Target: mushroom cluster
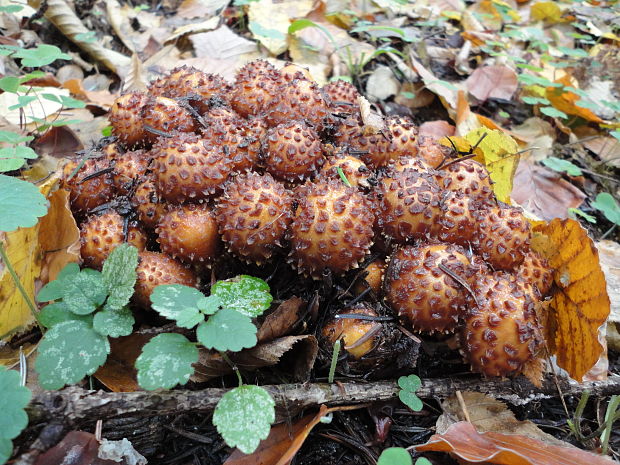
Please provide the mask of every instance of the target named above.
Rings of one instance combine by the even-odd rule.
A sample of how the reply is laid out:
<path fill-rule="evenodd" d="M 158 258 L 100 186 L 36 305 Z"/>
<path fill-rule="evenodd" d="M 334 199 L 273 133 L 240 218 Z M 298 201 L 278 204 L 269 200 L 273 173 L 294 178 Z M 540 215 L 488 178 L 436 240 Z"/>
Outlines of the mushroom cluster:
<path fill-rule="evenodd" d="M 388 117 L 380 130 L 365 124 L 355 86 L 339 80 L 319 88 L 305 69 L 290 63 L 280 70 L 262 59 L 243 66 L 232 85 L 217 76 L 184 66 L 151 83 L 147 91 L 126 93 L 117 99 L 109 114 L 113 138 L 84 161 L 69 162 L 64 168 L 64 187 L 69 190 L 72 209 L 81 226 L 81 252 L 84 263 L 98 269 L 113 248 L 126 240 L 141 250 L 134 304 L 148 308 L 150 294 L 157 284 L 178 283 L 195 286 L 225 249 L 242 261 L 259 265 L 284 259 L 296 272 L 319 281 L 329 275 L 341 275 L 364 264 L 367 270 L 365 285 L 382 298 L 407 330 L 420 333 L 459 332 L 463 355 L 475 370 L 494 377 L 519 373 L 536 354 L 542 339 L 536 310 L 551 290 L 551 272 L 546 262 L 529 248 L 530 228 L 520 209 L 496 201 L 486 167 L 428 138 L 419 137 L 417 127 L 406 117 Z M 342 338 L 351 357 L 361 360 L 376 348 L 373 337 L 375 310 L 361 301 L 352 311 L 361 317 L 330 321 L 321 333 L 329 343 Z"/>

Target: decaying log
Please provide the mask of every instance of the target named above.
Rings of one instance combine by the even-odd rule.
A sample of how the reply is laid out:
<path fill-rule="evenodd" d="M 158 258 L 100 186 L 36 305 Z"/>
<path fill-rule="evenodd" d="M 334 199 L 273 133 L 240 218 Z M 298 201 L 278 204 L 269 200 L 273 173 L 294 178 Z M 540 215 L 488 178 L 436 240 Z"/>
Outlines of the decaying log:
<path fill-rule="evenodd" d="M 147 417 L 195 412 L 211 412 L 227 389 L 210 388 L 200 391 L 178 390 L 155 392 L 114 393 L 99 391 L 90 391 L 77 387 L 70 387 L 60 391 L 48 391 L 35 396 L 27 409 L 31 424 L 63 419 L 66 424 L 78 424 L 82 422 L 125 416 Z M 356 404 L 388 400 L 396 397 L 399 389 L 395 381 L 365 382 L 348 382 L 331 384 L 295 384 L 264 386 L 276 400 L 278 419 L 282 420 L 293 416 L 305 409 L 324 404 L 331 405 Z M 558 392 L 552 377 L 545 380 L 539 390 L 526 379 L 521 377 L 511 380 L 457 379 L 444 378 L 423 380 L 417 395 L 422 399 L 446 398 L 458 390 L 482 392 L 515 405 L 520 405 L 536 400 L 557 396 Z M 565 395 L 577 395 L 588 389 L 594 396 L 607 396 L 620 393 L 620 376 L 611 376 L 608 380 L 579 384 L 560 379 L 560 388 Z"/>

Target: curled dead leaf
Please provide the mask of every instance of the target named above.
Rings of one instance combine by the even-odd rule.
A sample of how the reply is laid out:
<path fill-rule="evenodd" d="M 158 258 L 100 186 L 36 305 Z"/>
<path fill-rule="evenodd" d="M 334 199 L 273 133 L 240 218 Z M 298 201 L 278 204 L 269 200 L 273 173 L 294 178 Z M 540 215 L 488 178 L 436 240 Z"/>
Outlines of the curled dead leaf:
<path fill-rule="evenodd" d="M 267 315 L 261 324 L 257 332 L 257 339 L 259 343 L 273 340 L 280 337 L 288 335 L 293 332 L 305 313 L 306 305 L 304 301 L 295 296 L 283 302 L 271 313 Z"/>
<path fill-rule="evenodd" d="M 476 68 L 466 81 L 467 91 L 480 101 L 484 101 L 490 98 L 494 98 L 510 100 L 516 91 L 518 86 L 517 75 L 515 71 L 507 66 L 499 65 L 493 65 Z"/>

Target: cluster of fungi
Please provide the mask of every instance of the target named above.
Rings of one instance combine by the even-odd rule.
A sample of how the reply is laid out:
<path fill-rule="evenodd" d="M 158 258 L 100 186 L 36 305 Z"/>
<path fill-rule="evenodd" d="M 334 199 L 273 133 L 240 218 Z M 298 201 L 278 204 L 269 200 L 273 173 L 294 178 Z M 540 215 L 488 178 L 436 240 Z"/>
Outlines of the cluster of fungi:
<path fill-rule="evenodd" d="M 473 370 L 492 377 L 519 374 L 541 349 L 541 328 L 537 310 L 551 289 L 551 271 L 544 260 L 530 249 L 530 225 L 519 209 L 496 201 L 488 172 L 482 164 L 458 154 L 430 138 L 419 137 L 417 127 L 405 117 L 388 117 L 381 131 L 365 125 L 360 111 L 359 94 L 353 85 L 339 80 L 319 88 L 305 69 L 290 63 L 280 70 L 262 59 L 243 66 L 232 85 L 217 76 L 184 66 L 152 82 L 147 92 L 128 92 L 117 99 L 108 115 L 115 138 L 96 155 L 64 166 L 64 187 L 69 190 L 73 213 L 81 222 L 81 253 L 84 264 L 97 269 L 115 246 L 126 241 L 140 249 L 135 305 L 149 308 L 149 295 L 157 284 L 200 285 L 200 278 L 224 251 L 246 263 L 263 264 L 284 259 L 298 274 L 318 280 L 363 266 L 365 291 L 372 292 L 392 314 L 392 319 L 411 333 L 458 333 L 463 355 Z M 377 349 L 376 322 L 386 318 L 362 298 L 318 329 L 319 336 L 329 344 L 342 339 L 349 358 L 362 361 Z"/>

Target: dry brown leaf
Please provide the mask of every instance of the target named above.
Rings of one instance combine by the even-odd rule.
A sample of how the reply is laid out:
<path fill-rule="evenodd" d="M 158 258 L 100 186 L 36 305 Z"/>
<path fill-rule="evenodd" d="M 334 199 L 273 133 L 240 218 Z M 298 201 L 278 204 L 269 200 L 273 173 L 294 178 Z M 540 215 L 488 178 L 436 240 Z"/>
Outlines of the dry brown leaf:
<path fill-rule="evenodd" d="M 73 130 L 67 126 L 61 126 L 57 127 L 52 127 L 34 141 L 31 147 L 40 157 L 47 156 L 57 158 L 63 158 L 75 155 L 79 151 L 84 149 L 84 146 Z"/>
<path fill-rule="evenodd" d="M 599 341 L 599 329 L 606 321 L 610 313 L 610 302 L 606 287 L 605 277 L 602 271 L 597 250 L 587 233 L 577 221 L 570 219 L 561 220 L 556 218 L 547 224 L 535 226 L 532 241 L 532 248 L 546 258 L 554 271 L 554 292 L 550 303 L 547 327 L 547 343 L 551 352 L 556 355 L 558 365 L 569 373 L 574 380 L 581 381 L 585 373 L 593 367 L 603 352 L 603 348 Z"/>
<path fill-rule="evenodd" d="M 306 303 L 298 297 L 294 296 L 283 302 L 271 313 L 266 316 L 257 331 L 257 340 L 259 343 L 273 340 L 279 337 L 288 335 L 293 332 L 301 320 L 306 310 Z"/>
<path fill-rule="evenodd" d="M 206 20 L 198 23 L 194 23 L 182 26 L 174 30 L 172 34 L 165 39 L 164 43 L 169 43 L 175 41 L 185 35 L 200 33 L 210 31 L 216 28 L 220 21 L 220 17 L 213 17 Z"/>
<path fill-rule="evenodd" d="M 574 115 L 585 119 L 588 121 L 602 124 L 603 120 L 597 116 L 589 109 L 578 106 L 577 103 L 581 98 L 580 96 L 572 92 L 564 90 L 564 87 L 548 87 L 546 90 L 546 97 L 555 108 L 569 115 Z M 576 81 L 567 75 L 554 82 L 559 83 L 566 87 L 577 87 Z"/>
<path fill-rule="evenodd" d="M 212 31 L 201 33 L 191 35 L 189 38 L 193 45 L 196 57 L 206 57 L 221 60 L 234 58 L 240 55 L 257 52 L 257 44 L 240 36 L 224 25 Z"/>
<path fill-rule="evenodd" d="M 371 110 L 371 105 L 365 97 L 359 96 L 357 101 L 360 110 L 364 134 L 368 135 L 373 134 L 377 134 L 383 131 L 387 131 L 387 126 L 383 117 L 379 114 Z"/>
<path fill-rule="evenodd" d="M 183 1 L 178 8 L 176 13 L 179 17 L 188 19 L 197 18 L 209 18 L 228 5 L 229 0 L 183 0 Z"/>
<path fill-rule="evenodd" d="M 413 83 L 409 82 L 403 82 L 401 85 L 399 94 L 395 97 L 394 101 L 399 104 L 411 108 L 422 108 L 431 104 L 436 97 L 434 93 L 425 88 L 424 83 L 420 82 Z"/>
<path fill-rule="evenodd" d="M 517 75 L 515 71 L 507 66 L 499 65 L 494 65 L 476 68 L 466 81 L 466 85 L 468 92 L 481 101 L 485 101 L 490 98 L 510 100 L 516 91 L 518 86 Z"/>
<path fill-rule="evenodd" d="M 562 178 L 561 174 L 534 163 L 529 159 L 523 159 L 518 165 L 514 180 L 514 187 L 510 197 L 522 206 L 525 210 L 539 218 L 548 221 L 554 218 L 568 218 L 568 208 L 578 208 L 586 198 L 585 194 L 576 187 Z"/>
<path fill-rule="evenodd" d="M 303 40 L 296 36 L 289 37 L 289 53 L 292 61 L 301 66 L 308 69 L 312 78 L 321 86 L 327 84 L 327 77 L 331 70 L 331 63 L 329 57 L 325 54 L 323 50 L 315 50 L 307 46 Z"/>
<path fill-rule="evenodd" d="M 437 140 L 441 139 L 443 137 L 452 137 L 455 133 L 455 127 L 446 121 L 440 120 L 436 121 L 428 121 L 422 124 L 419 128 L 419 136 L 430 137 Z"/>
<path fill-rule="evenodd" d="M 135 368 L 135 361 L 140 354 L 144 345 L 157 334 L 152 332 L 148 333 L 138 331 L 128 336 L 119 337 L 110 339 L 110 343 L 111 351 L 104 365 L 99 368 L 93 375 L 103 384 L 113 392 L 132 392 L 140 390 L 137 380 L 137 372 Z"/>
<path fill-rule="evenodd" d="M 620 168 L 620 141 L 614 137 L 598 137 L 583 142 L 583 145 L 589 150 L 596 154 L 603 162 L 612 166 Z"/>
<path fill-rule="evenodd" d="M 64 0 L 46 0 L 46 4 L 45 17 L 60 30 L 61 33 L 96 60 L 115 73 L 122 67 L 129 66 L 130 58 L 112 50 L 104 48 L 99 41 L 86 41 L 79 38 L 78 34 L 87 34 L 89 31 Z M 39 9 L 44 0 L 29 0 L 28 4 L 35 9 Z"/>
<path fill-rule="evenodd" d="M 368 78 L 366 85 L 366 94 L 371 102 L 382 101 L 398 93 L 400 85 L 393 72 L 389 67 L 380 65 L 375 68 Z"/>
<path fill-rule="evenodd" d="M 577 448 L 567 443 L 563 446 L 551 445 L 526 436 L 505 434 L 494 432 L 478 433 L 473 425 L 467 422 L 458 422 L 451 426 L 444 434 L 432 436 L 426 444 L 414 447 L 417 452 L 447 452 L 469 462 L 503 465 L 609 465 L 616 463 L 609 459 Z"/>
<path fill-rule="evenodd" d="M 123 85 L 123 92 L 139 91 L 143 91 L 147 89 L 148 79 L 142 61 L 136 53 L 134 53 L 131 58 L 131 63 L 129 68 L 126 73 Z"/>
<path fill-rule="evenodd" d="M 449 110 L 456 110 L 457 104 L 457 95 L 458 91 L 455 85 L 448 83 L 437 78 L 420 63 L 414 56 L 410 56 L 412 67 L 420 76 L 426 86 L 426 88 L 435 93 L 442 101 L 445 107 Z"/>
<path fill-rule="evenodd" d="M 70 79 L 64 82 L 62 86 L 70 91 L 73 96 L 84 101 L 89 104 L 98 106 L 105 110 L 109 110 L 116 97 L 107 90 L 90 91 L 85 89 L 81 79 Z"/>
<path fill-rule="evenodd" d="M 607 286 L 607 291 L 610 298 L 611 305 L 611 309 L 609 318 L 609 322 L 620 323 L 620 244 L 616 242 L 608 240 L 603 240 L 596 243 L 596 246 L 599 253 L 599 258 L 602 270 L 605 275 Z"/>

